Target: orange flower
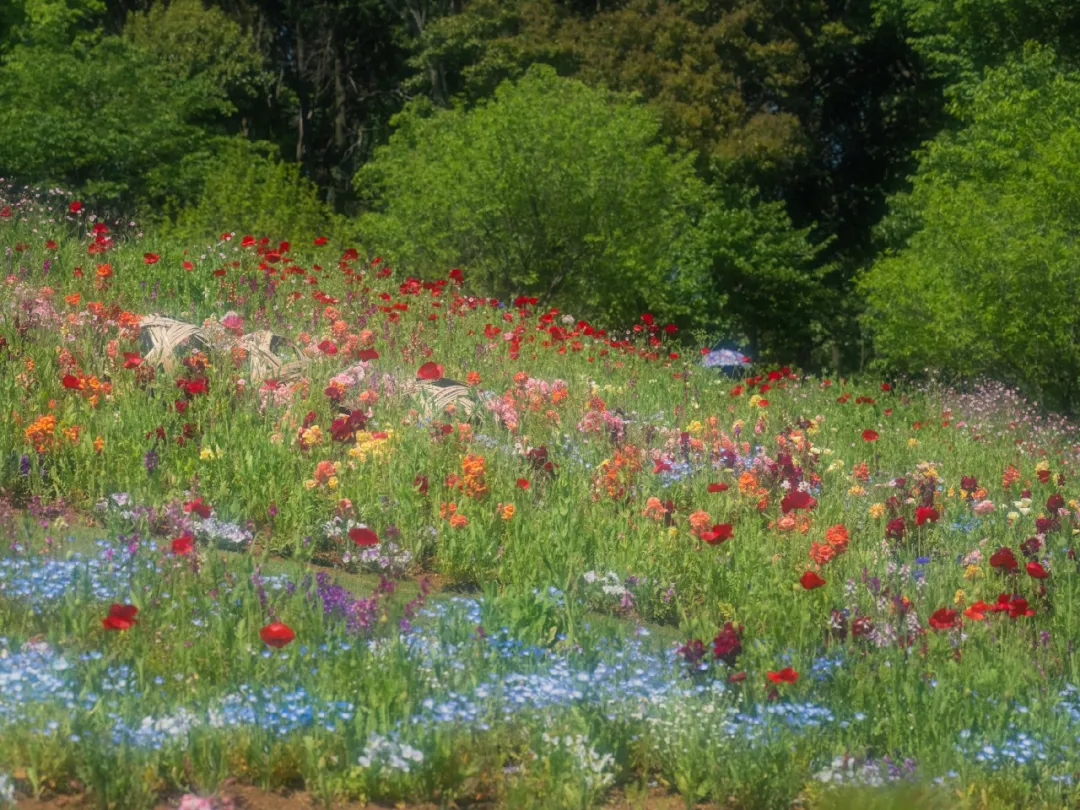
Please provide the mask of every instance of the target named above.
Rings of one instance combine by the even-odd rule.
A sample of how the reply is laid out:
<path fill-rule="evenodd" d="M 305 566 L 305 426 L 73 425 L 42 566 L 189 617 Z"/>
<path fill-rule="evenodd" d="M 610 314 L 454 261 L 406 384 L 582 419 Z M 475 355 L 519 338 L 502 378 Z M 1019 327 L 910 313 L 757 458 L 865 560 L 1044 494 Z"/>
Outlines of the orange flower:
<path fill-rule="evenodd" d="M 481 381 L 481 377 L 479 373 L 475 371 L 469 371 L 466 375 L 466 383 L 470 386 L 474 386 L 479 385 Z"/>
<path fill-rule="evenodd" d="M 824 565 L 830 561 L 837 555 L 837 551 L 835 547 L 827 543 L 822 543 L 812 542 L 810 552 L 810 558 L 820 565 Z"/>
<path fill-rule="evenodd" d="M 450 519 L 450 526 L 453 528 L 461 528 L 468 525 L 469 521 L 464 515 L 458 514 L 454 514 Z"/>
<path fill-rule="evenodd" d="M 33 444 L 37 452 L 44 452 L 48 447 L 50 443 L 57 424 L 56 416 L 49 414 L 39 418 L 24 430 L 24 434 L 27 441 Z"/>
<path fill-rule="evenodd" d="M 841 524 L 836 524 L 825 531 L 825 541 L 839 553 L 843 553 L 846 549 L 849 543 L 850 538 L 849 533 L 845 526 Z"/>
<path fill-rule="evenodd" d="M 68 428 L 64 428 L 62 431 L 65 437 L 73 444 L 77 443 L 80 435 L 81 429 L 80 425 L 75 425 Z"/>
<path fill-rule="evenodd" d="M 501 512 L 501 516 L 504 521 L 509 521 L 514 516 L 515 512 L 515 507 L 513 503 L 502 505 Z"/>
<path fill-rule="evenodd" d="M 757 477 L 751 472 L 747 471 L 740 475 L 738 483 L 740 494 L 748 496 L 756 493 L 758 489 L 759 483 Z"/>
<path fill-rule="evenodd" d="M 689 521 L 691 529 L 696 533 L 706 530 L 711 528 L 713 522 L 709 513 L 703 510 L 697 510 L 689 515 Z"/>
<path fill-rule="evenodd" d="M 462 461 L 462 484 L 464 491 L 467 496 L 475 499 L 482 498 L 488 491 L 485 480 L 486 461 L 483 456 L 467 454 Z"/>
<path fill-rule="evenodd" d="M 865 462 L 861 462 L 853 467 L 853 474 L 856 479 L 862 481 L 867 481 L 870 476 L 870 472 L 868 464 Z"/>
<path fill-rule="evenodd" d="M 104 263 L 97 266 L 96 273 L 97 278 L 103 280 L 107 279 L 113 276 L 113 270 L 110 263 Z"/>
<path fill-rule="evenodd" d="M 105 445 L 104 437 L 98 436 L 93 443 L 93 447 L 96 453 L 101 453 Z"/>
<path fill-rule="evenodd" d="M 1010 464 L 1006 468 L 1002 476 L 1002 488 L 1009 488 L 1014 483 L 1019 480 L 1021 476 L 1019 470 L 1014 466 Z"/>
<path fill-rule="evenodd" d="M 646 507 L 643 513 L 645 517 L 655 520 L 662 520 L 666 511 L 660 499 L 654 496 L 647 499 Z"/>

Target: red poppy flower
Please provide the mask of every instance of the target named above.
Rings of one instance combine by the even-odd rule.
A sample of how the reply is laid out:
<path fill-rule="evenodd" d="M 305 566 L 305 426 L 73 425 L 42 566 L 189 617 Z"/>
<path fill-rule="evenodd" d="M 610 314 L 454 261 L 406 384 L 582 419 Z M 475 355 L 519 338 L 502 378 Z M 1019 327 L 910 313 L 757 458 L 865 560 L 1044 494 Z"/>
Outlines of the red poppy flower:
<path fill-rule="evenodd" d="M 660 460 L 655 464 L 653 472 L 657 474 L 663 472 L 671 471 L 672 469 L 671 464 L 663 460 Z"/>
<path fill-rule="evenodd" d="M 700 538 L 710 545 L 718 545 L 733 537 L 733 528 L 732 524 L 723 523 L 713 525 L 712 529 L 705 531 L 700 534 Z"/>
<path fill-rule="evenodd" d="M 365 547 L 371 547 L 379 544 L 379 539 L 376 532 L 367 527 L 357 527 L 349 530 L 348 535 L 350 539 L 358 546 Z"/>
<path fill-rule="evenodd" d="M 82 388 L 82 382 L 78 376 L 68 374 L 63 377 L 62 381 L 63 387 L 74 390 L 78 390 Z"/>
<path fill-rule="evenodd" d="M 1049 572 L 1037 561 L 1027 562 L 1026 569 L 1027 574 L 1033 578 L 1038 579 L 1045 579 L 1050 576 Z"/>
<path fill-rule="evenodd" d="M 275 648 L 280 649 L 284 647 L 294 640 L 295 634 L 293 630 L 283 623 L 279 622 L 273 622 L 260 630 L 260 638 L 268 645 Z"/>
<path fill-rule="evenodd" d="M 193 537 L 190 532 L 186 532 L 173 540 L 171 546 L 173 553 L 179 556 L 184 556 L 191 553 L 194 548 Z"/>
<path fill-rule="evenodd" d="M 862 432 L 862 438 L 867 442 L 871 442 L 875 441 L 879 438 L 879 434 L 875 431 L 871 429 L 867 429 Z"/>
<path fill-rule="evenodd" d="M 811 571 L 806 571 L 799 580 L 802 587 L 806 590 L 812 590 L 825 585 L 827 581 L 815 572 Z"/>
<path fill-rule="evenodd" d="M 903 517 L 898 517 L 891 520 L 887 523 L 885 535 L 887 539 L 892 539 L 899 540 L 903 538 L 906 530 L 906 525 Z"/>
<path fill-rule="evenodd" d="M 767 672 L 767 676 L 768 680 L 774 683 L 795 683 L 799 677 L 799 673 L 789 666 L 777 672 L 771 671 Z"/>
<path fill-rule="evenodd" d="M 883 392 L 888 392 L 892 390 L 892 385 L 886 382 L 887 383 L 882 383 L 880 387 Z"/>
<path fill-rule="evenodd" d="M 1002 547 L 993 553 L 990 558 L 990 563 L 991 567 L 1009 572 L 1017 570 L 1018 566 L 1017 560 L 1012 550 L 1007 547 Z"/>
<path fill-rule="evenodd" d="M 156 263 L 160 260 L 160 256 L 157 254 L 149 252 L 144 253 L 144 264 L 151 265 Z"/>
<path fill-rule="evenodd" d="M 1035 611 L 1029 607 L 1028 601 L 1021 597 L 1014 597 L 1009 604 L 1009 616 L 1014 619 L 1020 617 L 1035 616 Z"/>
<path fill-rule="evenodd" d="M 439 364 L 430 361 L 423 364 L 418 370 L 416 375 L 418 379 L 425 380 L 437 380 L 443 378 L 443 366 Z"/>
<path fill-rule="evenodd" d="M 69 212 L 73 213 L 77 213 L 81 210 L 83 206 L 82 202 L 78 200 L 75 200 L 69 203 Z"/>
<path fill-rule="evenodd" d="M 421 495 L 427 495 L 429 488 L 429 481 L 427 476 L 421 475 L 417 475 L 414 479 L 413 485 Z"/>
<path fill-rule="evenodd" d="M 379 358 L 379 352 L 373 349 L 362 349 L 357 352 L 358 359 L 362 361 L 371 361 Z"/>
<path fill-rule="evenodd" d="M 192 514 L 196 514 L 200 517 L 205 519 L 210 517 L 211 513 L 211 509 L 210 505 L 203 503 L 201 497 L 197 497 L 194 501 L 184 503 L 183 508 L 186 513 Z"/>
<path fill-rule="evenodd" d="M 722 483 L 710 483 L 707 488 L 708 493 L 718 493 L 726 491 L 730 488 L 726 483 L 720 482 Z"/>
<path fill-rule="evenodd" d="M 918 507 L 916 510 L 916 525 L 921 526 L 928 522 L 934 523 L 938 521 L 940 517 L 939 511 L 932 507 Z"/>
<path fill-rule="evenodd" d="M 107 617 L 103 619 L 103 625 L 106 629 L 120 631 L 129 629 L 137 623 L 135 617 L 138 612 L 138 608 L 132 605 L 120 604 L 113 603 L 110 607 Z"/>
<path fill-rule="evenodd" d="M 328 242 L 328 238 L 324 236 L 314 238 L 314 246 L 323 246 Z"/>
<path fill-rule="evenodd" d="M 323 340 L 318 345 L 318 349 L 323 353 L 330 356 L 336 355 L 338 351 L 337 345 L 332 340 Z"/>
<path fill-rule="evenodd" d="M 143 363 L 143 358 L 136 352 L 124 352 L 123 355 L 125 359 L 124 360 L 123 368 L 128 369 L 136 368 Z"/>
<path fill-rule="evenodd" d="M 525 490 L 529 489 L 531 483 L 526 479 L 522 478 L 518 478 L 516 482 L 516 486 L 520 489 Z"/>
<path fill-rule="evenodd" d="M 947 630 L 952 628 L 958 626 L 958 616 L 957 611 L 945 608 L 941 608 L 934 612 L 931 616 L 929 620 L 931 627 L 937 630 Z"/>

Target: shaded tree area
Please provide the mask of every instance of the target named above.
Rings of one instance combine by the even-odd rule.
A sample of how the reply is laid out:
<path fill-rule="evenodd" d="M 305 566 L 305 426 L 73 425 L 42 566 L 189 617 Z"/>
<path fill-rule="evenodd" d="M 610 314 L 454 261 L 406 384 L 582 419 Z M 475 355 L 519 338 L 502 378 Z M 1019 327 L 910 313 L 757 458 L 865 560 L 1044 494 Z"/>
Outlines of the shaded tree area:
<path fill-rule="evenodd" d="M 1049 49 L 1052 72 L 1072 69 L 1080 52 L 1080 7 L 1067 0 L 999 0 L 986 4 L 947 0 L 11 0 L 0 7 L 0 176 L 68 185 L 98 204 L 170 224 L 187 234 L 249 222 L 291 230 L 326 219 L 378 251 L 382 239 L 419 267 L 418 255 L 450 261 L 447 233 L 473 233 L 483 219 L 471 209 L 454 209 L 465 220 L 426 245 L 404 250 L 402 216 L 427 217 L 414 231 L 426 234 L 451 211 L 422 205 L 424 188 L 393 201 L 377 192 L 414 176 L 429 179 L 437 159 L 446 171 L 468 172 L 469 143 L 443 124 L 501 126 L 486 112 L 500 87 L 516 86 L 537 64 L 549 67 L 551 76 L 602 92 L 614 121 L 634 104 L 648 111 L 648 148 L 666 149 L 675 165 L 688 167 L 678 186 L 697 189 L 680 212 L 694 227 L 669 236 L 670 257 L 639 258 L 629 281 L 643 289 L 678 254 L 703 283 L 669 309 L 682 324 L 735 334 L 763 352 L 811 366 L 850 371 L 883 354 L 858 278 L 909 243 L 922 220 L 906 218 L 912 181 L 922 170 L 926 146 L 970 126 L 970 111 L 987 76 L 1037 43 Z M 625 128 L 609 128 L 610 150 L 561 149 L 568 141 L 553 134 L 539 163 L 560 158 L 565 180 L 596 177 L 610 154 L 642 148 L 642 140 Z M 626 228 L 607 221 L 599 235 L 581 230 L 598 262 L 587 272 L 626 273 L 633 240 L 624 237 L 644 211 L 628 206 Z M 541 238 L 532 260 L 544 266 L 566 262 L 560 248 Z M 427 125 L 438 144 L 411 142 L 410 151 L 428 151 L 409 164 L 401 145 Z M 533 234 L 548 233 L 574 207 L 532 221 Z M 601 182 L 575 203 L 594 211 L 609 191 Z M 592 303 L 595 313 L 620 312 L 631 304 L 610 298 Z M 503 180 L 514 174 L 508 164 L 486 169 Z M 295 216 L 281 206 L 267 201 L 297 199 Z M 442 193 L 429 195 L 445 206 L 460 204 Z M 519 278 L 508 265 L 490 277 Z M 562 279 L 566 289 L 584 289 L 573 279 Z"/>

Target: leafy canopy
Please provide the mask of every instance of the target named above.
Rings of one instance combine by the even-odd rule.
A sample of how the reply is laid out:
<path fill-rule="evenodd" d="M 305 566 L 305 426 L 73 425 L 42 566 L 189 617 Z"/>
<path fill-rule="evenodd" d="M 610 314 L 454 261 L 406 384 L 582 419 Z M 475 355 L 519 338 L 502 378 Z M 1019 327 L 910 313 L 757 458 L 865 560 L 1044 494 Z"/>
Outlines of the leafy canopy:
<path fill-rule="evenodd" d="M 1060 71 L 1053 51 L 1031 48 L 1023 58 L 989 72 L 974 89 L 970 106 L 961 107 L 961 129 L 941 135 L 929 145 L 910 194 L 895 197 L 885 231 L 898 247 L 876 262 L 862 284 L 869 306 L 866 322 L 881 360 L 891 367 L 914 373 L 931 367 L 959 375 L 989 374 L 1018 383 L 1053 407 L 1071 409 L 1077 405 L 1080 386 L 1080 313 L 1075 304 L 1080 284 L 1080 138 L 1080 73 Z"/>

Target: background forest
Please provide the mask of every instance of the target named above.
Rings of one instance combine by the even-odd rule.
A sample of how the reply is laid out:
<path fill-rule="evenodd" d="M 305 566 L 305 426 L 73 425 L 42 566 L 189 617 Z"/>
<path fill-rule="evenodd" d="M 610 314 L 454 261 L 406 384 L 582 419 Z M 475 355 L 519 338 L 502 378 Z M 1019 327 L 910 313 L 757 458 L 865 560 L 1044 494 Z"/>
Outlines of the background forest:
<path fill-rule="evenodd" d="M 505 298 L 523 295 L 618 326 L 648 311 L 687 330 L 741 340 L 756 356 L 842 373 L 876 365 L 887 373 L 990 374 L 1021 386 L 1049 406 L 1074 411 L 1080 394 L 1080 309 L 1076 305 L 1080 207 L 1080 5 L 1070 0 L 122 0 L 5 0 L 0 6 L 0 177 L 9 183 L 62 185 L 111 218 L 187 239 L 215 240 L 229 230 L 308 240 L 313 232 L 387 258 L 403 273 L 432 278 L 461 265 L 474 293 Z"/>

